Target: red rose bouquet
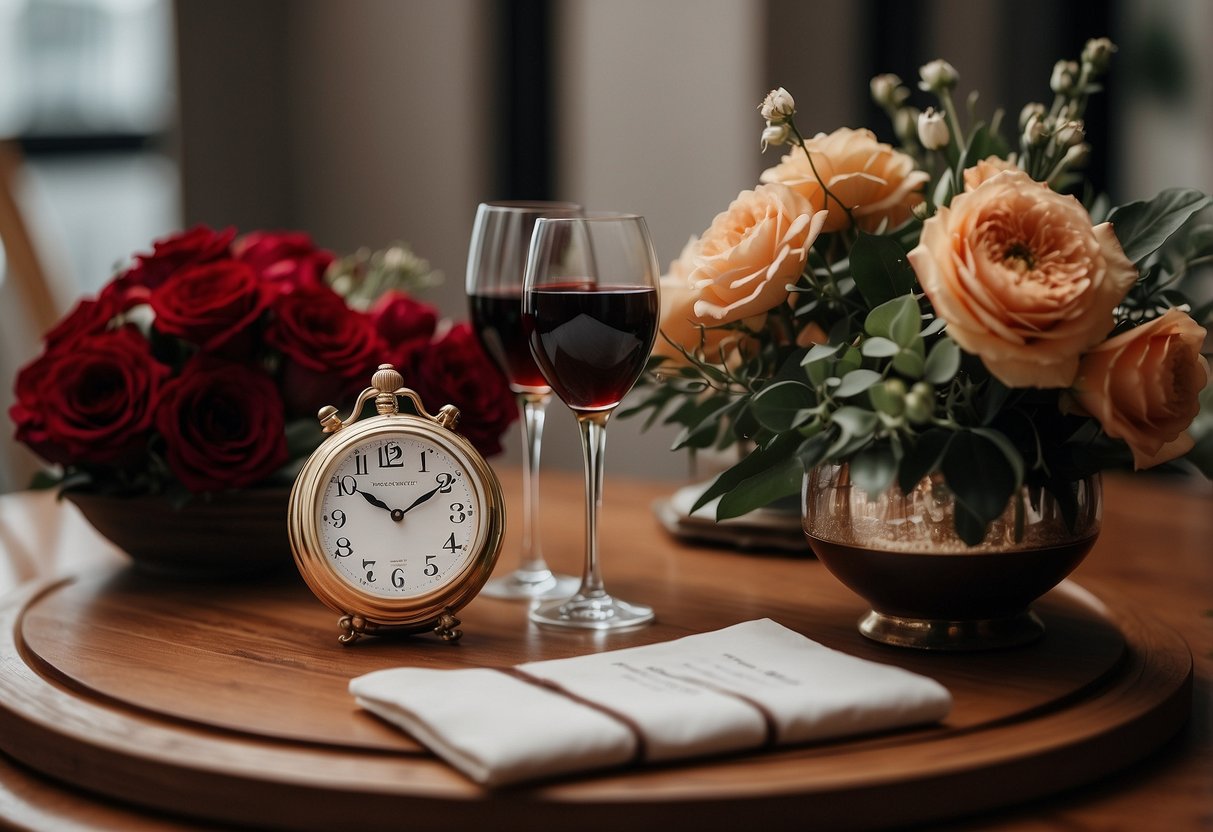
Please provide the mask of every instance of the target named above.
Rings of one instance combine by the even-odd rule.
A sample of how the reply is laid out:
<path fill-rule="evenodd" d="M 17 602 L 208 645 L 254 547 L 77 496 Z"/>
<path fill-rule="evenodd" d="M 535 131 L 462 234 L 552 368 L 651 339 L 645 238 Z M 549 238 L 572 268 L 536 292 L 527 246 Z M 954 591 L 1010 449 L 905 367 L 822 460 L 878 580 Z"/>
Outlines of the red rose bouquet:
<path fill-rule="evenodd" d="M 338 260 L 304 234 L 256 232 L 237 238 L 234 229 L 219 231 L 200 226 L 162 240 L 114 277 L 95 298 L 85 299 L 45 336 L 45 352 L 18 373 L 12 415 L 18 440 L 62 469 L 61 486 L 117 494 L 214 492 L 288 480 L 296 463 L 320 442 L 314 414 L 324 404 L 339 405 L 365 387 L 378 363 L 393 362 L 428 405 L 453 404 L 463 412 L 460 428 L 485 455 L 501 451 L 500 436 L 515 416 L 510 390 L 463 323 L 441 329 L 437 310 L 400 289 L 423 284 L 429 266 L 402 247 Z"/>

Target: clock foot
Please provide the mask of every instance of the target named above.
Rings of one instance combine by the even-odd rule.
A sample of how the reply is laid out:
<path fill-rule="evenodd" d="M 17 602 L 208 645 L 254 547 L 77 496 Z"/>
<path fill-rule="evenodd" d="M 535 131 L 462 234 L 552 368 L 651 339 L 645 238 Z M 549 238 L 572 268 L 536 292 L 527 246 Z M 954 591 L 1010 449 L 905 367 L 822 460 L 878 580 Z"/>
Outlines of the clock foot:
<path fill-rule="evenodd" d="M 339 642 L 344 645 L 352 644 L 362 636 L 368 634 L 372 628 L 363 617 L 346 614 L 340 617 L 337 624 L 342 633 L 338 637 Z"/>
<path fill-rule="evenodd" d="M 462 632 L 457 626 L 462 622 L 455 616 L 448 611 L 440 616 L 433 632 L 443 640 L 450 642 L 457 642 L 462 636 Z"/>

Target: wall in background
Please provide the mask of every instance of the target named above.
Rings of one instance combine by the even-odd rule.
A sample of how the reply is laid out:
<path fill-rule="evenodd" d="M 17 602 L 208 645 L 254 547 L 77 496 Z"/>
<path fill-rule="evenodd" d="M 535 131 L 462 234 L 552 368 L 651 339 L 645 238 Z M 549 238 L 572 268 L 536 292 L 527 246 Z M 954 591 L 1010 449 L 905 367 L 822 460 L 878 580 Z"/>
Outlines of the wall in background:
<path fill-rule="evenodd" d="M 761 122 L 754 108 L 768 88 L 784 84 L 796 95 L 806 132 L 864 125 L 888 138 L 889 126 L 867 100 L 867 80 L 875 72 L 896 71 L 912 85 L 920 62 L 942 55 L 961 69 L 963 91 L 981 89 L 986 107 L 1005 102 L 1010 125 L 1027 99 L 1048 99 L 1048 73 L 1054 59 L 1077 51 L 1085 37 L 1108 33 L 1121 44 L 1105 106 L 1108 184 L 1117 199 L 1145 196 L 1172 183 L 1213 189 L 1213 54 L 1213 7 L 1204 0 L 1086 0 L 971 3 L 964 0 L 662 0 L 553 0 L 547 5 L 552 33 L 554 197 L 646 214 L 663 267 L 781 152 L 758 153 Z M 493 139 L 500 106 L 492 42 L 505 0 L 448 0 L 441 2 L 290 0 L 176 0 L 180 122 L 162 148 L 180 164 L 185 221 L 251 227 L 298 227 L 338 252 L 405 239 L 446 275 L 446 283 L 428 295 L 450 317 L 466 318 L 463 283 L 467 242 L 477 201 L 497 197 Z M 164 223 L 145 217 L 137 239 L 122 238 L 109 220 L 142 210 L 80 199 L 72 205 L 74 254 L 59 257 L 88 275 L 77 291 L 103 280 L 112 262 L 178 222 L 172 187 L 158 208 Z M 640 435 L 635 422 L 612 422 L 610 471 L 678 479 L 688 470 L 684 457 L 668 453 L 670 430 Z M 115 167 L 109 179 L 54 163 L 44 180 L 71 197 L 126 182 L 174 178 L 170 158 L 141 171 Z M 544 463 L 576 468 L 581 460 L 571 417 L 554 406 Z M 518 439 L 510 432 L 506 461 L 518 460 Z"/>

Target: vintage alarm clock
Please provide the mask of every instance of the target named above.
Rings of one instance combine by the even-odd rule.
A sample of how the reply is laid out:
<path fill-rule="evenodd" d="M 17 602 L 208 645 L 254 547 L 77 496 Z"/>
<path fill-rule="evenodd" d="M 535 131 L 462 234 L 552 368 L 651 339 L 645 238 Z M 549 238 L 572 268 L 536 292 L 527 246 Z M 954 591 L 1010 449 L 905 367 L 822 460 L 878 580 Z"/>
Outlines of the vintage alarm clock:
<path fill-rule="evenodd" d="M 495 473 L 467 439 L 454 431 L 460 412 L 449 404 L 430 416 L 416 392 L 403 386 L 403 377 L 389 364 L 382 364 L 344 421 L 333 406 L 322 407 L 318 415 L 324 432 L 330 435 L 304 463 L 289 497 L 288 534 L 296 565 L 317 598 L 340 613 L 341 643 L 351 643 L 363 635 L 392 631 L 415 632 L 432 631 L 445 640 L 457 641 L 462 635 L 455 613 L 476 596 L 491 573 L 501 548 L 505 519 L 503 495 Z M 378 415 L 359 419 L 364 403 L 373 398 Z M 399 411 L 400 399 L 411 401 L 416 414 Z"/>

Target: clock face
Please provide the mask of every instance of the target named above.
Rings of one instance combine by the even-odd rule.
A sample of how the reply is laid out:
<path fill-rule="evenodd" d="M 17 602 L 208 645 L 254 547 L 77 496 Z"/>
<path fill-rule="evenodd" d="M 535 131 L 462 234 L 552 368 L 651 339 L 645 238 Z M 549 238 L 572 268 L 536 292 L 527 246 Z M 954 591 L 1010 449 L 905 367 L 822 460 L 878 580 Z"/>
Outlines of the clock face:
<path fill-rule="evenodd" d="M 328 469 L 315 520 L 326 561 L 341 580 L 363 592 L 386 598 L 412 598 L 438 589 L 460 574 L 474 556 L 481 529 L 483 508 L 467 463 L 456 451 L 409 433 L 381 433 L 342 452 Z"/>

